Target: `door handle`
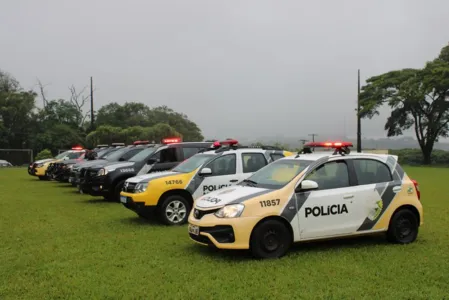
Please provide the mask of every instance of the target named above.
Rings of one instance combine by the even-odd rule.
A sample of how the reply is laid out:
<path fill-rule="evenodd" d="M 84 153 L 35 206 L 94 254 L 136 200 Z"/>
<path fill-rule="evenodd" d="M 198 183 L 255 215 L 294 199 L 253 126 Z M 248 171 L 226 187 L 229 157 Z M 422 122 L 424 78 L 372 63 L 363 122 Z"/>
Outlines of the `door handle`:
<path fill-rule="evenodd" d="M 350 199 L 354 197 L 354 195 L 351 195 L 347 194 L 349 195 L 344 195 L 343 198 L 346 199 Z"/>
<path fill-rule="evenodd" d="M 230 180 L 230 182 L 237 182 L 239 180 L 235 179 L 231 179 L 233 180 Z"/>

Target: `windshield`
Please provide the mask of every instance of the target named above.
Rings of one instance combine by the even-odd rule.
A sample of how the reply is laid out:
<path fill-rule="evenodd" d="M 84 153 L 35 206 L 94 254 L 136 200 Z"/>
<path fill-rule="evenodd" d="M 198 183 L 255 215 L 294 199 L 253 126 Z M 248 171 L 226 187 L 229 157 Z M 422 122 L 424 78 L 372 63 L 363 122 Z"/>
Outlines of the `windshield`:
<path fill-rule="evenodd" d="M 70 159 L 74 159 L 79 158 L 82 154 L 83 156 L 84 152 L 69 152 L 65 157 L 65 158 Z"/>
<path fill-rule="evenodd" d="M 64 151 L 66 152 L 63 152 L 59 154 L 55 157 L 57 159 L 61 159 L 69 153 L 69 151 Z"/>
<path fill-rule="evenodd" d="M 109 161 L 118 161 L 122 155 L 128 151 L 129 151 L 129 148 L 123 148 L 121 149 L 112 151 L 112 152 L 107 154 L 101 158 L 108 160 Z"/>
<path fill-rule="evenodd" d="M 280 189 L 288 183 L 308 166 L 314 161 L 310 160 L 283 159 L 271 163 L 257 171 L 251 176 L 242 182 L 242 184 L 257 187 L 272 189 Z"/>
<path fill-rule="evenodd" d="M 110 149 L 106 148 L 107 149 L 104 149 L 97 151 L 97 157 L 100 158 L 101 158 L 111 152 L 114 149 Z"/>
<path fill-rule="evenodd" d="M 141 151 L 129 159 L 128 161 L 135 162 L 143 161 L 146 157 L 153 153 L 156 149 L 155 147 L 150 147 L 152 148 L 147 148 Z"/>
<path fill-rule="evenodd" d="M 216 157 L 216 155 L 212 154 L 197 154 L 186 160 L 178 165 L 174 168 L 171 170 L 175 172 L 185 173 L 189 173 L 196 169 L 212 158 Z"/>

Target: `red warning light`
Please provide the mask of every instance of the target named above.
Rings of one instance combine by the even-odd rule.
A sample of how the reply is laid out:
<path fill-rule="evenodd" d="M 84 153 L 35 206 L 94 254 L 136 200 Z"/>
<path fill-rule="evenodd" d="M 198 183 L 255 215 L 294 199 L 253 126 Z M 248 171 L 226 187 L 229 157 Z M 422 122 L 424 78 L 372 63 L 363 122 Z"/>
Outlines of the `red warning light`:
<path fill-rule="evenodd" d="M 339 142 L 309 142 L 304 144 L 305 147 L 323 147 L 334 148 L 349 147 L 353 147 L 353 144 L 350 142 L 343 142 L 337 141 Z"/>
<path fill-rule="evenodd" d="M 146 141 L 142 141 L 138 140 L 139 141 L 135 141 L 134 140 L 133 145 L 138 145 L 149 144 L 149 141 L 145 140 Z"/>
<path fill-rule="evenodd" d="M 164 138 L 162 141 L 163 144 L 180 143 L 182 140 L 182 139 L 178 137 L 174 137 L 170 138 Z"/>
<path fill-rule="evenodd" d="M 220 141 L 219 143 L 222 145 L 234 145 L 238 144 L 238 141 L 234 139 L 230 139 L 228 140 Z"/>
<path fill-rule="evenodd" d="M 79 146 L 75 146 L 70 149 L 72 150 L 83 150 L 83 147 Z"/>

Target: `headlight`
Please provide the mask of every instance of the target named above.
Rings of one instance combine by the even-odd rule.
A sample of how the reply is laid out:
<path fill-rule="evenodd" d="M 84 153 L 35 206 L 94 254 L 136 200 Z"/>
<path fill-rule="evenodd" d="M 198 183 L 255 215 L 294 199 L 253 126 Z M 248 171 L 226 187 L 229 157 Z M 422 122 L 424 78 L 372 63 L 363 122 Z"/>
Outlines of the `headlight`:
<path fill-rule="evenodd" d="M 42 163 L 40 163 L 36 165 L 36 168 L 39 168 L 43 166 L 45 164 Z"/>
<path fill-rule="evenodd" d="M 239 217 L 242 213 L 244 209 L 245 206 L 242 204 L 236 204 L 232 205 L 228 205 L 223 207 L 217 211 L 214 215 L 219 218 L 232 218 Z"/>
<path fill-rule="evenodd" d="M 135 193 L 141 193 L 146 191 L 148 186 L 148 182 L 146 183 L 138 183 L 135 187 Z"/>
<path fill-rule="evenodd" d="M 69 166 L 66 168 L 71 169 L 73 168 L 73 165 L 67 165 Z"/>
<path fill-rule="evenodd" d="M 103 176 L 107 174 L 109 172 L 105 169 L 104 168 L 100 169 L 97 173 L 97 176 Z"/>

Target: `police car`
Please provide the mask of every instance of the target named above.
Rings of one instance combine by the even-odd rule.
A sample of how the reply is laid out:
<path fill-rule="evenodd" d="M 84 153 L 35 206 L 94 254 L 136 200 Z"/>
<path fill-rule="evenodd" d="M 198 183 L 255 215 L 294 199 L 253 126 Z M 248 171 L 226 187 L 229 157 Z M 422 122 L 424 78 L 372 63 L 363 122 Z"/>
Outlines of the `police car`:
<path fill-rule="evenodd" d="M 423 223 L 423 209 L 420 199 L 420 193 L 417 182 L 409 177 L 400 166 L 395 155 L 360 153 L 351 153 L 349 149 L 353 144 L 345 142 L 307 143 L 304 150 L 296 155 L 280 159 L 264 167 L 238 185 L 221 189 L 198 198 L 188 220 L 188 230 L 190 238 L 197 243 L 225 249 L 249 249 L 256 258 L 271 258 L 283 256 L 294 242 L 325 239 L 385 232 L 388 241 L 404 244 L 413 242 L 417 237 L 419 228 Z M 335 148 L 334 152 L 312 152 L 311 147 Z"/>
<path fill-rule="evenodd" d="M 249 176 L 256 171 L 277 159 L 294 154 L 290 152 L 268 146 L 263 146 L 259 148 L 254 148 L 237 145 L 239 141 L 233 140 L 227 140 L 220 142 L 214 142 L 215 150 L 203 151 L 191 157 L 169 171 L 160 173 L 148 174 L 129 178 L 125 181 L 120 201 L 128 208 L 144 218 L 150 218 L 155 211 L 163 223 L 170 225 L 177 225 L 186 223 L 189 214 L 194 200 L 200 196 L 222 188 L 236 184 Z"/>

